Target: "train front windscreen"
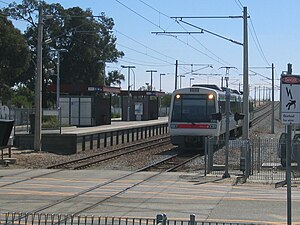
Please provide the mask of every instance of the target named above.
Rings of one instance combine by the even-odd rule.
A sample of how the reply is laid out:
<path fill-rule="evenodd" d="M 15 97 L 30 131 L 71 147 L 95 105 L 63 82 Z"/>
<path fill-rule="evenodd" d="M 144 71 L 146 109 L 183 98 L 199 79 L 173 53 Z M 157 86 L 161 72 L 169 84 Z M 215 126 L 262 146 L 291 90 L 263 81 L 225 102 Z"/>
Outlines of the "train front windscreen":
<path fill-rule="evenodd" d="M 177 94 L 174 99 L 172 115 L 171 120 L 173 122 L 187 122 L 196 123 L 207 122 L 211 122 L 211 114 L 216 113 L 215 100 L 215 99 L 212 95 L 202 94 Z"/>

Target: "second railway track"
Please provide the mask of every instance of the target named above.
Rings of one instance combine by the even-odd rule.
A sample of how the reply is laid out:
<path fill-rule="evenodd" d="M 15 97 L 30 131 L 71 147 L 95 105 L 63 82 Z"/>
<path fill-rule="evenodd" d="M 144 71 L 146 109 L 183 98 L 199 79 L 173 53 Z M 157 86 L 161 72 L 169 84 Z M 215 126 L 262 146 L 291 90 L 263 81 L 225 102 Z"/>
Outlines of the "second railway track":
<path fill-rule="evenodd" d="M 137 143 L 124 146 L 116 148 L 111 150 L 107 150 L 102 152 L 96 153 L 92 155 L 83 157 L 65 162 L 64 162 L 57 164 L 48 166 L 47 169 L 75 169 L 73 170 L 84 169 L 93 166 L 94 166 L 102 162 L 122 156 L 128 154 L 134 153 L 135 152 L 147 150 L 153 148 L 162 147 L 160 146 L 166 145 L 170 143 L 170 139 L 169 136 L 164 136 L 166 137 L 161 137 L 145 141 L 141 143 Z"/>

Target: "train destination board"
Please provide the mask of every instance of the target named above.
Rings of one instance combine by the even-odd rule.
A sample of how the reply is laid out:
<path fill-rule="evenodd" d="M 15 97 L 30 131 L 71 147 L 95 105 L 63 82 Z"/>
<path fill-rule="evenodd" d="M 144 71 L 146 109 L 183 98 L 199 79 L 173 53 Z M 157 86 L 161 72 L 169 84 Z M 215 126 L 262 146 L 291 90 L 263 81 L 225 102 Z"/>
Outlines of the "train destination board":
<path fill-rule="evenodd" d="M 300 124 L 300 76 L 298 75 L 282 75 L 281 78 L 281 93 L 280 91 L 281 97 L 281 120 L 283 124 Z"/>

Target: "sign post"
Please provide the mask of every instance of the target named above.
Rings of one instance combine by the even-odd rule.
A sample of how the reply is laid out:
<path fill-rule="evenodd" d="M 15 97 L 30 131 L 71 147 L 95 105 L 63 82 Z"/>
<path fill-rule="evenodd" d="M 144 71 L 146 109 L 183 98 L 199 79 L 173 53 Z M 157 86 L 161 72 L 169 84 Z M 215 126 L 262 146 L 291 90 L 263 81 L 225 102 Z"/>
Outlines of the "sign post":
<path fill-rule="evenodd" d="M 292 138 L 292 124 L 300 124 L 300 98 L 299 94 L 300 88 L 300 76 L 290 74 L 292 73 L 291 64 L 288 64 L 288 73 L 281 76 L 281 93 L 280 91 L 281 99 L 281 117 L 282 123 L 287 125 L 286 161 L 286 172 L 287 194 L 287 224 L 289 225 L 292 223 L 291 219 L 292 215 L 291 208 L 292 210 L 291 203 L 291 158 L 292 144 L 291 146 Z"/>

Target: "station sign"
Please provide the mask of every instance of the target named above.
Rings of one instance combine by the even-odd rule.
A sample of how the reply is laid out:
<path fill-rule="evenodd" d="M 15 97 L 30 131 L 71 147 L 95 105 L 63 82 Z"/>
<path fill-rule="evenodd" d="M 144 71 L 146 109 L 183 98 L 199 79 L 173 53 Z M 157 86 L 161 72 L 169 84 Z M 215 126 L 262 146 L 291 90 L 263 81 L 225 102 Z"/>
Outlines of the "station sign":
<path fill-rule="evenodd" d="M 93 87 L 90 86 L 86 88 L 88 89 L 86 90 L 90 91 L 101 92 L 102 90 L 103 89 L 99 87 L 95 87 L 91 86 Z"/>
<path fill-rule="evenodd" d="M 300 76 L 298 75 L 282 75 L 281 78 L 281 93 L 280 91 L 281 99 L 281 120 L 283 124 L 291 125 L 292 124 L 300 124 Z"/>

